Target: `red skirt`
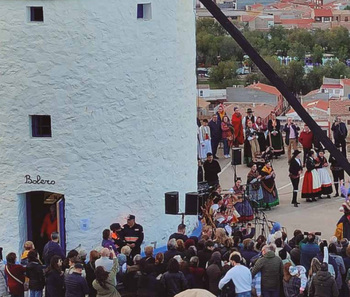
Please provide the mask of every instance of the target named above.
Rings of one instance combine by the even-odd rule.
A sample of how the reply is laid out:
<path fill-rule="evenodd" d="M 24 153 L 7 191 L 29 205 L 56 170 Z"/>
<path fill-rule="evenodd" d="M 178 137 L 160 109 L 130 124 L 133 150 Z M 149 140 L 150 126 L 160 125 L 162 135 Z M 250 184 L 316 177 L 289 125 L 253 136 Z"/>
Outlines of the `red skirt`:
<path fill-rule="evenodd" d="M 304 176 L 303 184 L 302 189 L 302 198 L 311 198 L 320 196 L 322 190 L 321 187 L 318 174 L 316 170 L 312 170 L 314 171 L 307 171 Z"/>

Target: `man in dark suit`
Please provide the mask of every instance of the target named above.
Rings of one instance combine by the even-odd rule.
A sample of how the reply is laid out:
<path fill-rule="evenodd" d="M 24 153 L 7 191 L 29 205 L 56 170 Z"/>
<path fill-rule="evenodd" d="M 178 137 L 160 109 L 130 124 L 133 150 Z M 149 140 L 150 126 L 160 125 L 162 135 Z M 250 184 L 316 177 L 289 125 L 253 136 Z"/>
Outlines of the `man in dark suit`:
<path fill-rule="evenodd" d="M 334 136 L 335 145 L 340 144 L 341 146 L 343 155 L 346 157 L 346 140 L 348 132 L 346 125 L 342 121 L 340 116 L 337 116 L 335 119 L 334 123 L 332 124 L 333 138 Z"/>
<path fill-rule="evenodd" d="M 218 118 L 217 114 L 214 114 L 208 125 L 210 127 L 211 141 L 212 152 L 214 157 L 214 159 L 218 159 L 217 154 L 216 156 L 218 144 L 221 140 L 222 136 L 221 123 L 222 122 L 218 120 Z"/>

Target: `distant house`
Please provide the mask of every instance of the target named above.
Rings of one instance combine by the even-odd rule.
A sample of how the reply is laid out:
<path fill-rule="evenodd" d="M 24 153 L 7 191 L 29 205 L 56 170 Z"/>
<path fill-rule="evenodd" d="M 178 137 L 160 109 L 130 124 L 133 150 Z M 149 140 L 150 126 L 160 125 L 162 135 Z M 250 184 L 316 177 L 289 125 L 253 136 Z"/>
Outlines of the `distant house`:
<path fill-rule="evenodd" d="M 311 17 L 315 20 L 313 21 L 321 23 L 332 22 L 333 20 L 333 16 L 332 9 L 325 9 L 322 8 L 318 9 L 314 9 L 312 12 Z"/>
<path fill-rule="evenodd" d="M 319 88 L 315 90 L 311 91 L 307 94 L 303 96 L 302 97 L 302 101 L 303 105 L 305 103 L 311 102 L 316 100 L 320 100 L 328 102 L 329 98 L 329 94 L 327 93 L 321 93 Z"/>
<path fill-rule="evenodd" d="M 328 137 L 330 135 L 329 114 L 330 114 L 328 101 L 320 100 L 317 100 L 313 101 L 302 104 L 303 107 L 316 122 L 321 128 L 323 130 L 327 133 Z M 286 117 L 290 117 L 294 119 L 296 121 L 302 122 L 301 118 L 299 116 L 294 110 L 295 109 L 291 109 L 286 115 Z"/>

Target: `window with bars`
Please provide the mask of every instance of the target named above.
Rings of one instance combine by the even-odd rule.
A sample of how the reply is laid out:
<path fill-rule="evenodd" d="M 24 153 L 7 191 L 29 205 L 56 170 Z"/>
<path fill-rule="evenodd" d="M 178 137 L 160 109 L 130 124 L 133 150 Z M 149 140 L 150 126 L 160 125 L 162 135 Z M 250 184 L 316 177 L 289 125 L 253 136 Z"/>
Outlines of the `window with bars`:
<path fill-rule="evenodd" d="M 32 131 L 32 137 L 52 137 L 51 126 L 51 117 L 48 115 L 32 115 L 31 117 Z"/>

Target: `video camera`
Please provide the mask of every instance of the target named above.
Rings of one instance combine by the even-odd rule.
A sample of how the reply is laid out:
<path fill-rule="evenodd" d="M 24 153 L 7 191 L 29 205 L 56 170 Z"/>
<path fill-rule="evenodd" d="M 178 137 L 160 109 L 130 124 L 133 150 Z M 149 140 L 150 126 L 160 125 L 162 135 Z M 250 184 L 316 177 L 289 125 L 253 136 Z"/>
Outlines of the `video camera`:
<path fill-rule="evenodd" d="M 310 234 L 317 236 L 321 236 L 321 232 L 304 232 L 304 235 L 308 236 Z"/>

